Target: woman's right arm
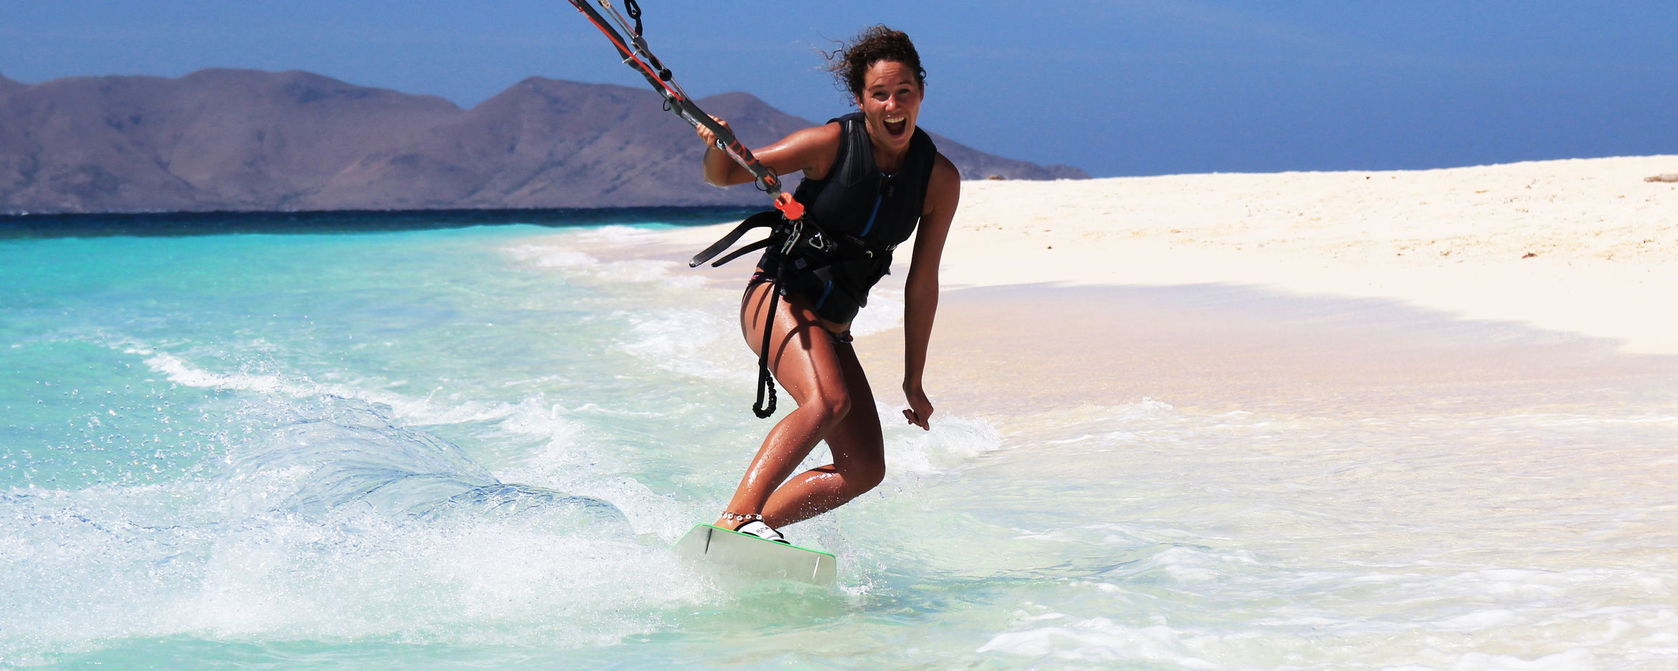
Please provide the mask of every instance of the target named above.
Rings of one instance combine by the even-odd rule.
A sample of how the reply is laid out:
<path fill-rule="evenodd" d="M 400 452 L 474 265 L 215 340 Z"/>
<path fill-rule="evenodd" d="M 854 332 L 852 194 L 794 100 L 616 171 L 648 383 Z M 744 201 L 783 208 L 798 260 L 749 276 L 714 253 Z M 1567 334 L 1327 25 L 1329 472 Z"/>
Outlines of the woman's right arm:
<path fill-rule="evenodd" d="M 775 143 L 752 151 L 758 161 L 778 175 L 803 171 L 807 177 L 821 179 L 837 155 L 839 140 L 839 124 L 828 124 L 797 131 Z M 698 136 L 706 143 L 707 149 L 702 160 L 705 181 L 717 187 L 753 182 L 752 174 L 721 150 L 715 148 L 715 134 L 703 126 L 697 128 Z M 713 116 L 725 128 L 728 123 Z"/>

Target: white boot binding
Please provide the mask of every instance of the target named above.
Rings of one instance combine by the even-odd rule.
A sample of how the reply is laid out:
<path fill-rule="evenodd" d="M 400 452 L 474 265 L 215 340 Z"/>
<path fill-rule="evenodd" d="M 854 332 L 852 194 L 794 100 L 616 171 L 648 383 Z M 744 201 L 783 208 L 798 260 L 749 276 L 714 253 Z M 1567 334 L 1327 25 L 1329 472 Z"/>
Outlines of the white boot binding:
<path fill-rule="evenodd" d="M 752 521 L 743 525 L 735 530 L 741 533 L 758 537 L 762 539 L 785 544 L 790 544 L 780 532 L 760 521 Z"/>
<path fill-rule="evenodd" d="M 762 514 L 740 514 L 726 511 L 722 516 L 724 520 L 732 522 L 740 522 L 733 530 L 743 534 L 755 536 L 762 539 L 785 544 L 790 544 L 782 534 L 762 521 Z"/>

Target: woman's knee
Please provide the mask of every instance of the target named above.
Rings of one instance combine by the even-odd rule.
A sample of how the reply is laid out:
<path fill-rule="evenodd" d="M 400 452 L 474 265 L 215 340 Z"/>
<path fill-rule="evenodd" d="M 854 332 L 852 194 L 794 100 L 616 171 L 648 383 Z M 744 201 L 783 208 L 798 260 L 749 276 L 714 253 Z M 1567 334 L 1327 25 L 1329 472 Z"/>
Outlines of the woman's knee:
<path fill-rule="evenodd" d="M 884 463 L 881 461 L 862 464 L 856 466 L 844 475 L 847 488 L 851 490 L 850 496 L 854 497 L 872 490 L 882 483 L 886 472 Z"/>
<path fill-rule="evenodd" d="M 846 441 L 841 453 L 835 454 L 837 468 L 842 477 L 848 497 L 855 497 L 875 488 L 885 479 L 886 467 L 883 451 L 883 439 L 876 434 L 863 439 L 862 442 Z"/>
<path fill-rule="evenodd" d="M 832 392 L 816 394 L 803 405 L 819 415 L 824 434 L 836 426 L 848 416 L 852 407 L 850 394 L 842 390 L 837 390 Z"/>

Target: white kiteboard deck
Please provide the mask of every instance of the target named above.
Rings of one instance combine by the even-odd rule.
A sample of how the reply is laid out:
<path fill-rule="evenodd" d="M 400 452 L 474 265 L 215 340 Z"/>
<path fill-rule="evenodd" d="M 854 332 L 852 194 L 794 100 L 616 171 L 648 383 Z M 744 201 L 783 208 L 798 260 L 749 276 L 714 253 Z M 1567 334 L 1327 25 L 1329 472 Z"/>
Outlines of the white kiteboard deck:
<path fill-rule="evenodd" d="M 769 577 L 777 577 L 830 586 L 836 579 L 837 559 L 833 554 L 772 541 L 706 524 L 698 524 L 678 541 L 675 547 L 677 553 L 689 559 L 717 564 L 729 570 Z"/>

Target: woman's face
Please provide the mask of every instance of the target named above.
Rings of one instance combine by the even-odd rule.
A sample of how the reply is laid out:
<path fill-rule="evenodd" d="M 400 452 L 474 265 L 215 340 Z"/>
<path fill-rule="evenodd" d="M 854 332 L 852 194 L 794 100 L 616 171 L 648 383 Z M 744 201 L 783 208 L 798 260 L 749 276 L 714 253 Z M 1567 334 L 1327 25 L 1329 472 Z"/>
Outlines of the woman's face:
<path fill-rule="evenodd" d="M 915 129 L 923 91 L 911 69 L 897 61 L 882 60 L 874 62 L 865 73 L 863 90 L 857 105 L 865 114 L 867 130 L 874 143 L 881 148 L 893 152 L 906 151 Z"/>

